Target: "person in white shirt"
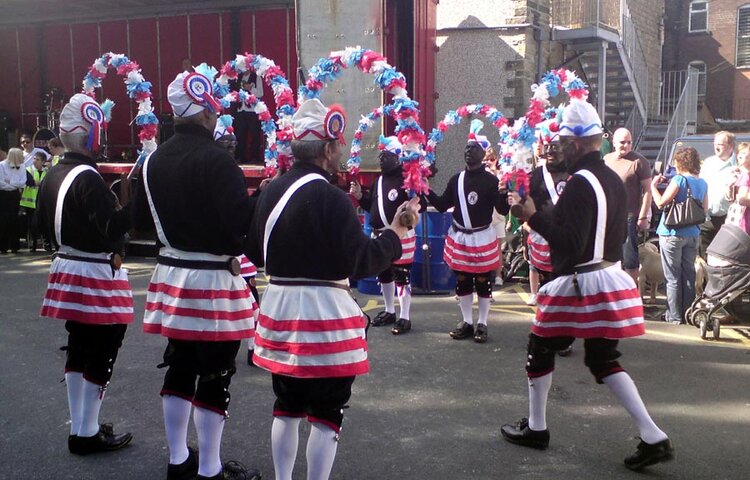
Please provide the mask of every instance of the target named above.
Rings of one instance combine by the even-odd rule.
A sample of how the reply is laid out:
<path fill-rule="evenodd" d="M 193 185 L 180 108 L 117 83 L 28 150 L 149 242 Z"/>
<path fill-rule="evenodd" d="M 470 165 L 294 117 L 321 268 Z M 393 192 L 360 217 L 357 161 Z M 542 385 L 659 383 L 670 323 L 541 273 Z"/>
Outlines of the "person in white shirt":
<path fill-rule="evenodd" d="M 33 166 L 34 157 L 37 152 L 42 152 L 49 161 L 50 154 L 43 149 L 34 147 L 33 139 L 31 135 L 27 134 L 22 134 L 20 141 L 21 148 L 23 149 L 23 164 L 24 168 L 29 168 L 27 167 Z"/>
<path fill-rule="evenodd" d="M 10 148 L 6 159 L 0 162 L 0 254 L 7 254 L 9 249 L 15 254 L 19 248 L 18 221 L 18 215 L 20 203 L 21 193 L 26 184 L 26 171 L 23 165 L 24 155 L 22 150 L 18 148 Z"/>
<path fill-rule="evenodd" d="M 257 113 L 243 103 L 238 108 L 235 116 L 234 123 L 235 134 L 237 138 L 237 147 L 235 153 L 235 159 L 240 163 L 262 163 L 263 155 L 261 148 L 263 141 L 263 135 L 260 122 Z M 264 94 L 263 87 L 263 80 L 254 72 L 245 72 L 240 79 L 242 89 L 261 100 Z"/>
<path fill-rule="evenodd" d="M 708 184 L 708 220 L 700 226 L 700 237 L 699 254 L 705 258 L 707 248 L 725 221 L 730 203 L 725 194 L 728 186 L 732 181 L 734 173 L 738 169 L 735 151 L 735 135 L 726 131 L 719 131 L 714 138 L 714 155 L 705 159 L 701 167 L 700 175 Z"/>

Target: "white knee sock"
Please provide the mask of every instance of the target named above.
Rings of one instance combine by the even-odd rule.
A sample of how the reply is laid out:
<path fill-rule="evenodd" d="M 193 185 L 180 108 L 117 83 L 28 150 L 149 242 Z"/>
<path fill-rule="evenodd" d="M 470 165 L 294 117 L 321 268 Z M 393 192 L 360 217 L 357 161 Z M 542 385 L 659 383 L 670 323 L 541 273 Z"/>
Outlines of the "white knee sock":
<path fill-rule="evenodd" d="M 547 429 L 546 420 L 546 409 L 548 394 L 550 390 L 552 381 L 552 372 L 540 377 L 532 378 L 528 378 L 529 398 L 529 428 L 532 430 L 542 431 Z"/>
<path fill-rule="evenodd" d="M 207 409 L 194 407 L 193 419 L 196 429 L 198 439 L 199 459 L 199 469 L 198 474 L 208 477 L 214 476 L 220 473 L 222 469 L 222 465 L 220 459 L 220 449 L 223 430 L 226 418 L 222 415 Z"/>
<path fill-rule="evenodd" d="M 487 321 L 489 313 L 491 300 L 490 298 L 478 297 L 478 324 L 487 325 Z"/>
<path fill-rule="evenodd" d="M 78 431 L 78 435 L 84 437 L 90 437 L 96 435 L 99 431 L 99 413 L 103 400 L 104 394 L 101 390 L 100 386 L 87 380 L 83 379 L 82 411 L 81 424 Z"/>
<path fill-rule="evenodd" d="M 329 427 L 313 422 L 308 440 L 306 452 L 307 464 L 307 480 L 328 480 L 334 461 L 338 444 L 337 434 Z"/>
<path fill-rule="evenodd" d="M 410 319 L 411 291 L 410 285 L 405 285 L 407 286 L 400 287 L 400 294 L 398 298 L 399 299 L 400 311 L 399 317 L 406 320 Z"/>
<path fill-rule="evenodd" d="M 248 337 L 248 350 L 254 350 L 255 346 L 255 339 L 254 337 L 250 337 L 249 339 Z"/>
<path fill-rule="evenodd" d="M 668 438 L 666 434 L 654 423 L 647 410 L 639 394 L 637 387 L 628 373 L 621 371 L 603 378 L 603 382 L 607 385 L 636 423 L 640 431 L 641 439 L 648 444 L 652 444 L 657 443 Z"/>
<path fill-rule="evenodd" d="M 83 397 L 83 385 L 84 381 L 82 372 L 66 372 L 65 377 L 68 401 L 71 422 L 70 431 L 70 435 L 77 435 L 80 428 L 82 419 Z"/>
<path fill-rule="evenodd" d="M 385 305 L 385 311 L 388 313 L 395 313 L 394 297 L 395 297 L 395 282 L 389 282 L 387 283 L 381 283 L 381 287 Z"/>
<path fill-rule="evenodd" d="M 170 458 L 169 463 L 174 465 L 178 465 L 182 463 L 188 458 L 187 437 L 192 403 L 182 398 L 171 395 L 163 395 L 162 399 L 164 423 Z"/>
<path fill-rule="evenodd" d="M 291 480 L 297 454 L 299 438 L 299 425 L 302 418 L 288 417 L 274 417 L 271 434 L 272 449 L 272 453 L 275 475 L 275 480 Z"/>
<path fill-rule="evenodd" d="M 461 313 L 462 313 L 463 321 L 471 325 L 473 324 L 472 311 L 473 297 L 473 293 L 468 295 L 460 296 L 459 298 L 459 302 Z"/>

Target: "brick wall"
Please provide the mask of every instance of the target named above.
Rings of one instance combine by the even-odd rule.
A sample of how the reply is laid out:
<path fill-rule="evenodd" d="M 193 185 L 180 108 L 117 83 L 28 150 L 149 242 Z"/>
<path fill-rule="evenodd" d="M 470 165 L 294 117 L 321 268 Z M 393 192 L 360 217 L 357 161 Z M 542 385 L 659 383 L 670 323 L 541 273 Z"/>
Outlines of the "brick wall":
<path fill-rule="evenodd" d="M 706 104 L 714 118 L 750 119 L 750 69 L 735 69 L 737 15 L 738 7 L 747 4 L 747 0 L 708 0 L 708 32 L 688 33 L 689 0 L 668 0 L 667 5 L 667 14 L 665 22 L 666 39 L 664 53 L 665 69 L 676 70 L 686 69 L 689 62 L 699 60 L 705 62 L 707 71 Z"/>

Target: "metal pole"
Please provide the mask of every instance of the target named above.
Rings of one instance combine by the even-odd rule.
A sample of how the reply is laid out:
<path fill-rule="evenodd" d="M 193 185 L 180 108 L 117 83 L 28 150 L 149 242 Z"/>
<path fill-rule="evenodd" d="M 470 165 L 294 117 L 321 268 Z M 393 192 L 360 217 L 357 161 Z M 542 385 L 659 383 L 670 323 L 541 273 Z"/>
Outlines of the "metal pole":
<path fill-rule="evenodd" d="M 25 127 L 24 120 L 24 105 L 23 98 L 24 92 L 23 79 L 21 71 L 21 61 L 20 40 L 19 31 L 16 27 L 16 45 L 17 65 L 18 75 L 19 95 L 21 127 L 22 131 Z"/>
<path fill-rule="evenodd" d="M 71 61 L 72 87 L 72 91 L 71 96 L 76 93 L 77 83 L 78 81 L 76 77 L 75 66 L 74 38 L 72 24 L 69 27 L 69 33 L 70 47 L 71 55 L 70 53 Z"/>
<path fill-rule="evenodd" d="M 158 16 L 156 19 L 156 42 L 157 64 L 157 75 L 158 85 L 155 91 L 159 92 L 158 98 L 159 104 L 159 114 L 163 113 L 162 74 L 161 52 L 160 43 L 161 39 L 160 30 L 160 20 Z"/>
<path fill-rule="evenodd" d="M 601 42 L 599 54 L 598 75 L 598 90 L 597 94 L 598 112 L 603 126 L 605 123 L 605 113 L 606 103 L 605 99 L 606 95 L 606 72 L 607 52 L 608 44 L 605 40 Z"/>

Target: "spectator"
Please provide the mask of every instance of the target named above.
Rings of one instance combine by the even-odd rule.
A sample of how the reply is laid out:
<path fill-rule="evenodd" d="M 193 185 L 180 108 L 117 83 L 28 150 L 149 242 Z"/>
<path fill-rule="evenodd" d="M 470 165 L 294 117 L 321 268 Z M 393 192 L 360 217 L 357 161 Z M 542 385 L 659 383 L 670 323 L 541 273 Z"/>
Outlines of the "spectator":
<path fill-rule="evenodd" d="M 37 222 L 35 217 L 38 190 L 40 185 L 46 174 L 44 167 L 46 158 L 43 153 L 37 152 L 34 156 L 34 162 L 32 166 L 26 168 L 27 176 L 26 186 L 22 193 L 20 201 L 21 236 L 27 237 L 27 244 L 30 252 L 36 252 L 38 236 Z"/>
<path fill-rule="evenodd" d="M 53 166 L 57 165 L 57 164 L 64 153 L 64 148 L 62 143 L 59 138 L 54 138 L 49 140 L 47 145 L 51 155 L 48 159 L 49 161 L 45 167 Z"/>
<path fill-rule="evenodd" d="M 7 157 L 7 152 L 3 151 L 5 150 L 0 149 L 0 161 L 2 161 L 6 159 Z"/>
<path fill-rule="evenodd" d="M 726 197 L 726 189 L 732 180 L 734 170 L 738 163 L 734 152 L 735 146 L 735 135 L 729 132 L 721 131 L 714 136 L 714 148 L 715 154 L 705 159 L 700 170 L 700 177 L 707 182 L 709 199 L 708 208 L 709 219 L 700 226 L 700 237 L 699 254 L 705 258 L 707 248 L 726 219 L 730 202 Z"/>
<path fill-rule="evenodd" d="M 32 136 L 28 134 L 22 134 L 20 141 L 20 145 L 23 150 L 24 160 L 23 165 L 25 169 L 33 165 L 34 156 L 38 151 L 44 154 L 47 159 L 51 156 L 43 149 L 34 147 L 33 140 Z"/>
<path fill-rule="evenodd" d="M 483 161 L 486 170 L 501 180 L 502 174 L 498 164 L 499 160 L 499 156 L 493 147 L 489 147 L 486 152 Z M 497 233 L 498 247 L 502 253 L 502 243 L 506 235 L 506 217 L 495 210 L 494 209 L 491 224 Z M 503 266 L 502 262 L 496 271 L 494 283 L 501 286 L 504 282 L 502 274 Z"/>
<path fill-rule="evenodd" d="M 675 228 L 666 227 L 664 223 L 666 215 L 662 215 L 657 231 L 660 247 L 662 263 L 666 280 L 667 310 L 663 318 L 665 321 L 677 324 L 683 323 L 684 314 L 695 299 L 695 270 L 694 263 L 697 252 L 700 230 L 698 226 Z M 687 191 L 689 187 L 692 197 L 703 202 L 704 210 L 708 211 L 709 187 L 706 181 L 699 177 L 700 171 L 700 159 L 696 149 L 689 147 L 676 151 L 674 162 L 677 173 L 670 181 L 663 195 L 659 192 L 657 185 L 665 179 L 660 175 L 654 178 L 651 184 L 651 189 L 655 204 L 661 209 L 673 201 L 682 202 L 687 199 Z"/>
<path fill-rule="evenodd" d="M 626 203 L 627 213 L 627 236 L 623 245 L 623 267 L 637 285 L 639 268 L 638 245 L 638 231 L 647 231 L 649 226 L 649 217 L 651 206 L 651 198 L 650 185 L 652 176 L 651 168 L 647 159 L 632 149 L 633 144 L 631 132 L 625 128 L 619 128 L 614 132 L 613 139 L 614 151 L 604 156 L 605 164 L 615 171 L 624 183 L 627 195 Z"/>
<path fill-rule="evenodd" d="M 18 148 L 11 148 L 6 159 L 0 162 L 0 254 L 6 254 L 9 249 L 16 254 L 19 248 L 18 219 L 19 204 L 22 190 L 26 184 L 26 173 L 23 168 L 24 156 L 23 151 Z"/>
<path fill-rule="evenodd" d="M 263 145 L 263 134 L 260 121 L 257 113 L 243 102 L 237 108 L 235 119 L 235 134 L 237 138 L 236 159 L 239 163 L 247 163 L 256 164 L 261 163 L 263 156 L 262 151 Z M 260 100 L 264 96 L 263 81 L 255 72 L 245 72 L 240 79 L 241 88 L 249 94 L 253 95 Z"/>
<path fill-rule="evenodd" d="M 750 235 L 750 202 L 750 143 L 743 143 L 739 145 L 737 152 L 737 160 L 740 167 L 737 172 L 738 180 L 728 188 L 728 197 L 733 203 L 728 209 L 727 223 L 731 223 L 737 225 Z"/>
<path fill-rule="evenodd" d="M 600 148 L 600 152 L 603 157 L 613 151 L 612 146 L 612 133 L 606 126 L 602 126 L 604 132 L 602 136 L 602 143 Z"/>

